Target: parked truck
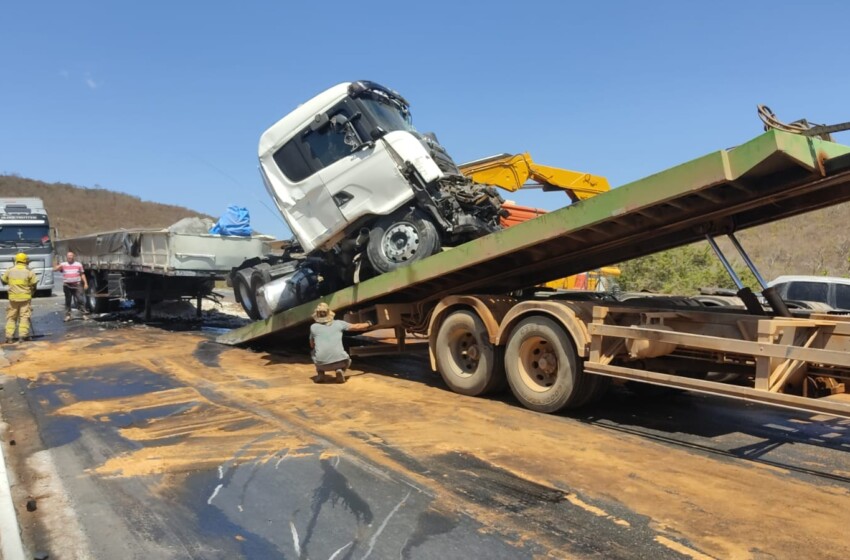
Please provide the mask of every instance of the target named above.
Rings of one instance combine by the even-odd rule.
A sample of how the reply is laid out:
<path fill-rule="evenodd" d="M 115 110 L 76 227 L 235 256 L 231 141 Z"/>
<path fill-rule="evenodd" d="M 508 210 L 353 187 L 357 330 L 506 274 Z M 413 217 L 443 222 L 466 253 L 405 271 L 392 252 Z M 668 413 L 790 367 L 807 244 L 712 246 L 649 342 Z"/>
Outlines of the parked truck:
<path fill-rule="evenodd" d="M 850 147 L 804 135 L 772 130 L 732 149 L 721 150 L 500 231 L 496 231 L 351 286 L 302 301 L 267 318 L 219 336 L 220 343 L 243 344 L 259 340 L 280 344 L 304 339 L 314 306 L 321 301 L 355 321 L 370 320 L 378 327 L 396 330 L 394 345 L 374 343 L 351 348 L 353 355 L 409 351 L 409 333 L 426 339 L 433 367 L 454 392 L 478 397 L 508 385 L 519 402 L 534 411 L 551 412 L 582 406 L 599 398 L 613 379 L 695 391 L 850 418 L 850 316 L 789 309 L 776 291 L 767 286 L 734 234 L 738 231 L 850 200 Z M 707 239 L 738 286 L 742 306 L 704 306 L 699 299 L 673 296 L 619 299 L 614 295 L 585 292 L 537 292 L 530 288 L 552 280 L 698 241 Z M 768 310 L 737 276 L 714 238 L 727 235 L 759 282 Z"/>
<path fill-rule="evenodd" d="M 111 231 L 57 241 L 56 246 L 60 255 L 72 250 L 86 271 L 88 285 L 87 304 L 94 313 L 103 313 L 115 309 L 120 300 L 130 300 L 143 308 L 145 320 L 151 319 L 151 305 L 166 300 L 193 299 L 197 305 L 197 314 L 201 314 L 201 300 L 212 293 L 217 280 L 224 280 L 232 269 L 246 261 L 270 253 L 267 245 L 271 238 L 264 236 L 230 236 L 207 233 L 212 221 L 187 217 L 168 228 L 154 229 L 132 229 Z"/>
<path fill-rule="evenodd" d="M 0 270 L 5 270 L 13 265 L 15 255 L 20 252 L 26 253 L 29 259 L 29 266 L 37 278 L 37 295 L 51 295 L 54 286 L 53 267 L 53 244 L 49 220 L 43 201 L 38 198 L 0 198 Z M 0 292 L 8 291 L 8 287 L 0 284 Z"/>

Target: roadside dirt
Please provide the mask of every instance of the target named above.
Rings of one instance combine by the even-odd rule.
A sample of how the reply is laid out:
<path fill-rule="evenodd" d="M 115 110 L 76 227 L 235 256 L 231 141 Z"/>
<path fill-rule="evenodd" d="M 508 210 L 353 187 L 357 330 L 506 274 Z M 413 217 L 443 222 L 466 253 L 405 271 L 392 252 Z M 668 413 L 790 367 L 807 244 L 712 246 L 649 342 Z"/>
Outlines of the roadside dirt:
<path fill-rule="evenodd" d="M 749 462 L 716 458 L 562 418 L 535 414 L 506 401 L 468 398 L 451 393 L 421 373 L 422 365 L 406 360 L 394 361 L 395 372 L 356 361 L 345 385 L 316 385 L 312 379 L 315 372 L 306 356 L 286 356 L 217 346 L 201 335 L 135 327 L 88 337 L 32 343 L 5 371 L 23 381 L 61 383 L 64 375 L 82 376 L 141 369 L 170 381 L 163 388 L 118 396 L 66 395 L 54 413 L 101 423 L 118 414 L 163 408 L 169 413 L 128 423 L 119 433 L 124 439 L 144 445 L 127 453 L 107 458 L 89 474 L 104 477 L 132 477 L 160 473 L 166 481 L 188 471 L 229 462 L 278 461 L 310 451 L 315 437 L 404 475 L 436 496 L 442 509 L 469 512 L 492 529 L 548 541 L 547 528 L 511 513 L 511 504 L 494 505 L 473 497 L 468 489 L 511 480 L 536 488 L 546 500 L 566 501 L 626 531 L 631 525 L 623 511 L 645 518 L 659 544 L 690 558 L 812 557 L 846 559 L 850 554 L 842 512 L 850 511 L 850 489 L 840 484 L 809 485 L 782 470 Z M 448 479 L 433 479 L 434 473 L 449 473 L 457 456 L 465 459 Z M 487 465 L 487 470 L 469 467 L 476 464 Z M 496 481 L 487 473 L 501 473 Z"/>

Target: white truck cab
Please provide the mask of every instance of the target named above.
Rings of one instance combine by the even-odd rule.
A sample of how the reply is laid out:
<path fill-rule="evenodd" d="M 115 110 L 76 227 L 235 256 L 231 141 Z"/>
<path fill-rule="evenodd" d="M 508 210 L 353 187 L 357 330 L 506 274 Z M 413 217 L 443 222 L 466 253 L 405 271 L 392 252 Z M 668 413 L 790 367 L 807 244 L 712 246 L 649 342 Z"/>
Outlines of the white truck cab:
<path fill-rule="evenodd" d="M 261 175 L 267 189 L 296 239 L 285 256 L 247 265 L 230 276 L 238 298 L 252 318 L 264 317 L 321 293 L 327 293 L 430 256 L 445 247 L 460 244 L 499 229 L 502 199 L 493 186 L 477 184 L 463 175 L 433 134 L 420 134 L 412 124 L 408 102 L 396 92 L 368 80 L 337 84 L 299 106 L 261 134 L 258 151 Z"/>
<path fill-rule="evenodd" d="M 417 223 L 394 227 L 391 220 L 380 229 L 385 242 L 369 259 L 380 273 L 414 260 L 420 247 L 427 256 L 439 249 L 439 242 L 464 241 L 498 229 L 498 216 L 501 200 L 492 188 L 474 186 L 465 179 L 433 135 L 419 134 L 412 124 L 407 101 L 396 92 L 372 82 L 361 81 L 341 83 L 321 93 L 297 108 L 262 134 L 259 146 L 260 169 L 267 188 L 305 253 L 330 249 L 349 237 L 369 234 L 375 217 L 389 215 L 403 207 L 415 206 L 421 210 L 421 217 L 434 225 L 434 246 L 424 246 L 421 238 L 417 241 Z M 473 200 L 476 190 L 485 193 L 478 213 L 464 207 L 463 194 Z M 467 192 L 457 196 L 459 187 Z"/>
<path fill-rule="evenodd" d="M 49 220 L 42 200 L 38 198 L 0 198 L 0 271 L 5 270 L 13 265 L 15 254 L 22 252 L 28 255 L 29 261 L 28 265 L 37 277 L 37 292 L 47 294 L 51 293 L 54 286 L 53 268 L 53 247 Z M 0 283 L 0 291 L 8 291 L 8 287 Z"/>

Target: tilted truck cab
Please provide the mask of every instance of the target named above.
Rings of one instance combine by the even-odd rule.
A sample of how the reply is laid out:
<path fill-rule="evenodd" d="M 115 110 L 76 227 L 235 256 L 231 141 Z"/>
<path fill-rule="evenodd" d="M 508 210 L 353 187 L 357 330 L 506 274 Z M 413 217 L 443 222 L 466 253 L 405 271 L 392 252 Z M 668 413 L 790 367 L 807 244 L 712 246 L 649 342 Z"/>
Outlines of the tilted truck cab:
<path fill-rule="evenodd" d="M 398 93 L 373 82 L 361 81 L 340 83 L 305 102 L 272 126 L 261 136 L 258 153 L 262 177 L 269 192 L 296 239 L 289 254 L 236 271 L 231 278 L 241 303 L 256 319 L 299 303 L 305 295 L 331 291 L 422 259 L 440 251 L 443 246 L 455 246 L 500 229 L 501 198 L 493 186 L 477 184 L 463 175 L 433 134 L 420 134 L 412 124 L 408 102 Z"/>

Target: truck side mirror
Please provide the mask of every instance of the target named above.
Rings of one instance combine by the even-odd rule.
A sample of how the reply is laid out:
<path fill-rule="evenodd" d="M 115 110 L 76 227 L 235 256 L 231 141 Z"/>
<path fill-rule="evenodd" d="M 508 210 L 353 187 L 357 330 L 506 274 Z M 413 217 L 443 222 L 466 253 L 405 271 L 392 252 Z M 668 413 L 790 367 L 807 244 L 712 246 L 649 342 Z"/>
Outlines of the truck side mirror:
<path fill-rule="evenodd" d="M 310 125 L 310 130 L 315 132 L 323 129 L 329 124 L 330 120 L 326 113 L 320 113 L 315 116 L 313 121 Z"/>
<path fill-rule="evenodd" d="M 336 131 L 342 130 L 349 121 L 347 117 L 341 114 L 338 114 L 333 116 L 330 120 L 331 127 Z"/>

